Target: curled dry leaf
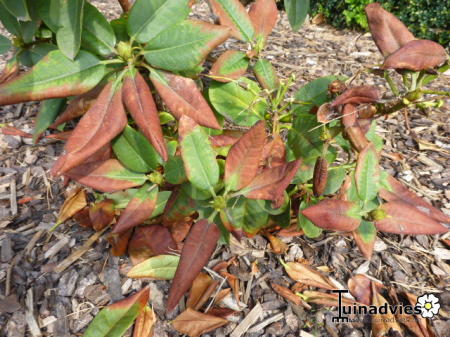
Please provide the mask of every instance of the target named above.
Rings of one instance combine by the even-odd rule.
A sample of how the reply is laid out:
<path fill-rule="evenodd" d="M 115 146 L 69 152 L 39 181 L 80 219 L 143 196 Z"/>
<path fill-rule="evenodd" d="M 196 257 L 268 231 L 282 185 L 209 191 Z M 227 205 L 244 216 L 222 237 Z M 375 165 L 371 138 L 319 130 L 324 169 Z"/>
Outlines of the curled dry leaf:
<path fill-rule="evenodd" d="M 328 174 L 328 161 L 323 157 L 318 157 L 315 164 L 314 168 L 313 179 L 313 192 L 316 197 L 318 197 L 322 195 L 325 189 L 327 184 Z"/>
<path fill-rule="evenodd" d="M 365 10 L 367 17 L 370 30 L 375 43 L 383 56 L 388 56 L 409 42 L 415 39 L 415 37 L 401 21 L 389 12 L 383 9 L 379 3 L 372 3 L 366 6 Z"/>
<path fill-rule="evenodd" d="M 270 141 L 266 143 L 263 150 L 261 167 L 262 166 L 263 170 L 269 168 L 280 166 L 286 163 L 286 147 L 280 135 L 276 134 Z"/>
<path fill-rule="evenodd" d="M 136 228 L 132 238 L 129 243 L 128 248 L 128 253 L 133 264 L 139 263 L 153 256 L 168 254 L 175 252 L 177 248 L 176 244 L 167 228 L 160 225 L 152 225 L 148 226 L 144 226 Z"/>
<path fill-rule="evenodd" d="M 99 231 L 103 230 L 106 227 L 114 220 L 115 212 L 114 201 L 110 199 L 105 199 L 94 204 L 90 207 L 89 212 L 89 216 L 94 230 Z"/>
<path fill-rule="evenodd" d="M 327 293 L 316 291 L 304 291 L 302 294 L 302 298 L 308 303 L 312 303 L 325 306 L 331 306 L 338 307 L 339 303 L 339 295 L 335 293 L 329 294 L 331 293 Z M 343 305 L 353 305 L 358 303 L 353 300 L 343 297 L 341 299 Z"/>
<path fill-rule="evenodd" d="M 146 179 L 145 175 L 135 173 L 128 170 L 120 164 L 120 162 L 115 159 L 108 159 L 110 160 L 93 162 L 81 165 L 74 168 L 65 173 L 65 176 L 74 180 L 81 184 L 95 189 L 100 191 L 109 193 L 134 187 L 139 186 L 145 183 Z"/>
<path fill-rule="evenodd" d="M 133 229 L 131 229 L 119 234 L 111 233 L 107 238 L 107 239 L 111 246 L 111 254 L 114 256 L 122 256 L 126 254 L 128 246 L 129 241 L 133 232 Z"/>
<path fill-rule="evenodd" d="M 197 275 L 197 276 L 193 282 L 189 295 L 186 302 L 186 307 L 196 310 L 200 309 L 201 305 L 199 307 L 198 305 L 203 296 L 208 289 L 214 282 L 210 275 L 202 272 Z"/>
<path fill-rule="evenodd" d="M 317 121 L 324 124 L 330 122 L 330 121 L 333 117 L 333 111 L 331 108 L 331 103 L 328 103 L 328 102 L 319 106 L 319 107 L 316 114 L 317 116 Z"/>
<path fill-rule="evenodd" d="M 363 274 L 356 274 L 349 279 L 347 283 L 348 284 L 348 288 L 352 296 L 356 298 L 357 301 L 366 305 L 371 305 L 372 301 L 372 283 L 374 282 L 376 287 L 379 289 L 383 287 L 383 285 L 377 282 L 371 280 Z"/>
<path fill-rule="evenodd" d="M 378 230 L 389 233 L 402 234 L 424 234 L 428 235 L 445 233 L 449 231 L 449 229 L 428 215 L 420 211 L 415 207 L 403 201 L 395 200 L 386 203 L 380 206 L 377 212 L 380 215 L 376 217 L 375 225 Z"/>
<path fill-rule="evenodd" d="M 284 298 L 289 301 L 297 305 L 304 305 L 304 302 L 299 295 L 298 297 L 294 292 L 287 288 L 282 286 L 275 283 L 271 283 L 272 288 L 276 293 Z"/>
<path fill-rule="evenodd" d="M 174 116 L 179 119 L 184 115 L 186 115 L 195 121 L 200 125 L 219 130 L 220 126 L 213 112 L 197 86 L 194 80 L 166 72 L 153 70 L 150 77 L 151 80 L 162 99 Z"/>
<path fill-rule="evenodd" d="M 63 204 L 60 211 L 56 222 L 55 227 L 69 219 L 77 213 L 83 209 L 84 209 L 87 204 L 86 199 L 86 193 L 84 189 L 77 189 L 71 193 L 66 199 Z"/>
<path fill-rule="evenodd" d="M 335 199 L 327 199 L 321 201 L 315 205 L 309 207 L 303 210 L 302 214 L 319 227 L 330 230 L 341 231 L 351 231 L 356 229 L 360 224 L 360 218 L 357 216 L 358 206 L 352 202 Z"/>
<path fill-rule="evenodd" d="M 220 56 L 213 65 L 210 71 L 210 75 L 213 79 L 217 81 L 226 83 L 238 79 L 246 73 L 248 67 L 249 61 L 245 53 L 238 51 L 233 50 L 229 50 L 220 55 Z"/>
<path fill-rule="evenodd" d="M 336 285 L 327 277 L 323 275 L 320 271 L 308 265 L 296 262 L 288 262 L 283 264 L 286 271 L 291 278 L 296 281 L 309 286 L 318 287 L 324 289 L 331 290 L 336 289 Z"/>
<path fill-rule="evenodd" d="M 352 144 L 354 148 L 358 151 L 362 151 L 369 143 L 369 142 L 366 137 L 365 134 L 360 126 L 352 126 L 350 127 L 346 127 L 345 130 L 346 135 Z"/>
<path fill-rule="evenodd" d="M 190 337 L 198 337 L 203 334 L 211 331 L 219 327 L 226 325 L 228 322 L 225 318 L 218 317 L 196 311 L 188 307 L 185 311 L 175 318 L 172 322 L 173 327 L 179 332 L 187 335 Z"/>
<path fill-rule="evenodd" d="M 391 332 L 396 332 L 402 336 L 402 330 L 400 326 L 397 322 L 395 316 L 388 310 L 386 314 L 374 314 L 371 316 L 372 328 L 372 337 L 380 337 L 387 336 Z M 379 307 L 385 305 L 389 305 L 383 296 L 380 295 L 376 288 L 374 283 L 372 283 L 372 305 Z"/>
<path fill-rule="evenodd" d="M 379 100 L 380 96 L 379 90 L 375 86 L 367 85 L 365 86 L 361 86 L 350 88 L 345 91 L 340 95 L 332 102 L 331 107 L 335 107 L 341 105 L 350 104 L 372 103 Z"/>
<path fill-rule="evenodd" d="M 418 71 L 432 69 L 444 63 L 448 57 L 444 48 L 436 42 L 428 40 L 413 40 L 408 43 L 398 50 L 386 58 L 381 68 L 384 69 L 406 69 L 414 71 Z"/>
<path fill-rule="evenodd" d="M 133 337 L 152 337 L 153 335 L 154 326 L 157 320 L 156 316 L 152 308 L 146 306 L 139 315 L 136 320 L 133 333 Z"/>
<path fill-rule="evenodd" d="M 342 121 L 343 125 L 347 128 L 355 126 L 357 124 L 358 116 L 358 111 L 355 105 L 351 104 L 345 104 L 342 111 Z"/>
<path fill-rule="evenodd" d="M 127 123 L 125 111 L 122 104 L 121 91 L 113 89 L 113 83 L 109 82 L 103 89 L 96 101 L 86 113 L 75 128 L 65 146 L 66 154 L 59 158 L 52 169 L 52 174 L 56 176 L 61 174 L 83 163 L 86 159 L 108 143 L 123 130 Z"/>
<path fill-rule="evenodd" d="M 85 207 L 74 215 L 73 217 L 74 219 L 80 226 L 88 228 L 92 228 L 92 224 L 89 215 L 89 207 L 87 206 Z"/>
<path fill-rule="evenodd" d="M 183 295 L 191 286 L 195 278 L 208 261 L 215 249 L 220 236 L 220 232 L 218 228 L 214 223 L 209 223 L 207 220 L 203 219 L 193 225 L 185 241 L 181 254 L 180 263 L 178 267 L 169 292 L 169 296 L 167 306 L 167 311 L 170 312 L 174 309 Z"/>
<path fill-rule="evenodd" d="M 267 232 L 263 234 L 266 236 L 270 243 L 272 250 L 275 254 L 282 254 L 286 253 L 289 247 L 288 246 L 288 245 L 275 236 Z"/>
<path fill-rule="evenodd" d="M 275 26 L 278 19 L 278 11 L 277 6 L 274 0 L 256 0 L 251 6 L 248 13 L 251 20 L 254 26 L 256 36 L 260 35 L 266 38 L 272 31 Z"/>
<path fill-rule="evenodd" d="M 239 190 L 246 186 L 254 179 L 257 174 L 265 142 L 266 135 L 265 124 L 262 120 L 256 124 L 248 131 L 231 147 L 226 160 L 224 178 L 225 184 L 232 190 Z"/>
<path fill-rule="evenodd" d="M 159 255 L 150 258 L 136 265 L 127 273 L 127 277 L 134 278 L 148 278 L 160 280 L 171 280 L 174 276 L 179 263 L 180 257 L 173 255 Z"/>
<path fill-rule="evenodd" d="M 160 154 L 164 161 L 167 161 L 168 155 L 165 141 L 160 123 L 158 111 L 150 90 L 146 82 L 140 73 L 135 70 L 130 70 L 125 77 L 122 90 L 123 99 L 125 106 L 142 132 L 155 148 L 158 153 Z"/>

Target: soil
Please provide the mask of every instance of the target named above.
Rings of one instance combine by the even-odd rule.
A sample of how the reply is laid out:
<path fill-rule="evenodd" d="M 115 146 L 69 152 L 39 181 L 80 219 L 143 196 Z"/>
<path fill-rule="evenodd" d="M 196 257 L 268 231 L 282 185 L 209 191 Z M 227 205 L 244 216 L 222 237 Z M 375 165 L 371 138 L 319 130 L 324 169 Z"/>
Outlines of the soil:
<path fill-rule="evenodd" d="M 35 146 L 28 138 L 0 135 L 0 336 L 16 337 L 29 336 L 80 336 L 93 318 L 103 306 L 123 298 L 148 284 L 151 289 L 151 302 L 158 318 L 154 337 L 179 336 L 169 322 L 179 314 L 180 308 L 168 316 L 164 310 L 170 282 L 131 280 L 122 273 L 131 264 L 127 257 L 114 257 L 109 254 L 109 245 L 103 235 L 85 254 L 61 273 L 53 272 L 54 268 L 90 238 L 94 234 L 71 220 L 61 225 L 53 233 L 49 231 L 65 198 L 64 192 L 74 186 L 64 187 L 61 181 L 50 176 L 49 170 L 62 150 L 61 142 L 45 139 Z M 450 318 L 449 266 L 450 250 L 441 240 L 450 236 L 404 236 L 379 233 L 373 258 L 369 261 L 364 260 L 350 236 L 327 232 L 315 240 L 301 236 L 281 239 L 289 246 L 287 253 L 281 256 L 273 253 L 267 240 L 261 236 L 218 248 L 208 266 L 236 256 L 235 263 L 229 267 L 229 272 L 237 277 L 242 294 L 240 311 L 229 324 L 203 336 L 229 336 L 258 303 L 262 306 L 262 316 L 246 329 L 243 336 L 370 336 L 370 324 L 365 322 L 332 323 L 330 318 L 337 315 L 337 308 L 314 305 L 310 311 L 285 300 L 272 290 L 270 282 L 291 286 L 295 283 L 288 277 L 279 261 L 280 257 L 287 261 L 305 259 L 313 266 L 318 267 L 344 286 L 352 275 L 359 273 L 366 274 L 387 286 L 415 294 L 434 293 L 440 298 L 441 312 L 431 321 L 439 336 L 449 336 Z M 417 110 L 393 115 L 379 123 L 378 131 L 386 140 L 385 152 L 398 159 L 383 159 L 384 168 L 445 213 L 450 214 L 449 167 L 450 156 L 448 100 L 443 107 L 425 112 Z M 283 78 L 295 74 L 297 87 L 324 75 L 344 75 L 350 77 L 368 66 L 380 63 L 381 58 L 369 34 L 350 31 L 339 31 L 327 25 L 314 25 L 308 22 L 296 33 L 292 32 L 284 13 L 269 40 L 265 55 L 271 59 Z M 0 124 L 8 124 L 27 132 L 31 131 L 38 106 L 35 102 L 0 107 Z M 114 0 L 94 1 L 107 16 L 118 17 L 120 9 Z M 384 80 L 362 72 L 353 84 L 375 84 L 385 91 Z M 448 75 L 433 83 L 433 89 L 448 90 Z M 196 15 L 205 18 L 209 11 L 203 3 L 195 7 Z M 230 40 L 212 55 L 218 55 L 221 50 L 237 48 L 237 41 Z M 256 260 L 259 271 L 251 274 L 252 266 Z"/>

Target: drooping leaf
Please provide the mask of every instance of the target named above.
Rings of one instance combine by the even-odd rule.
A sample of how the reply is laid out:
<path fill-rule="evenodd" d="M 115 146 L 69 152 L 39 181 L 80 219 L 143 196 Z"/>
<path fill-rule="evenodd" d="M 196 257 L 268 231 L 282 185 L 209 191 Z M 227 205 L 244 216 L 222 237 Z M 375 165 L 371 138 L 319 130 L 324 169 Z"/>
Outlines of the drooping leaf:
<path fill-rule="evenodd" d="M 152 337 L 154 332 L 154 326 L 157 320 L 156 316 L 152 308 L 146 306 L 136 319 L 136 320 L 133 332 L 133 337 Z"/>
<path fill-rule="evenodd" d="M 121 337 L 125 332 L 133 323 L 136 318 L 143 310 L 149 300 L 150 288 L 146 287 L 132 296 L 103 308 L 95 317 L 83 335 L 83 337 Z"/>
<path fill-rule="evenodd" d="M 84 6 L 83 23 L 83 28 L 81 38 L 81 44 L 82 48 L 98 55 L 107 56 L 114 52 L 114 48 L 116 43 L 116 36 L 111 26 L 107 20 L 99 10 L 88 2 L 85 2 Z"/>
<path fill-rule="evenodd" d="M 328 177 L 328 161 L 323 157 L 321 156 L 317 158 L 314 168 L 313 179 L 313 192 L 315 197 L 318 197 L 323 194 L 324 191 L 327 183 Z"/>
<path fill-rule="evenodd" d="M 57 116 L 61 111 L 61 109 L 64 105 L 67 99 L 64 98 L 55 98 L 57 99 L 52 99 L 44 101 L 41 105 L 40 109 L 36 118 L 35 125 L 33 131 L 33 143 L 37 142 L 41 136 L 54 121 Z"/>
<path fill-rule="evenodd" d="M 267 102 L 260 97 L 259 94 L 261 90 L 255 82 L 245 78 L 240 78 L 239 80 L 228 83 L 213 82 L 208 90 L 209 98 L 213 106 L 217 112 L 234 123 L 241 126 L 252 126 L 259 120 L 264 120 L 264 116 L 267 109 Z M 251 90 L 245 89 L 248 86 Z"/>
<path fill-rule="evenodd" d="M 194 81 L 194 80 L 165 72 L 153 70 L 150 77 L 155 87 L 172 114 L 179 120 L 184 115 L 188 116 L 199 124 L 214 129 L 219 129 L 220 125 L 211 109 Z"/>
<path fill-rule="evenodd" d="M 22 21 L 28 21 L 31 19 L 30 16 L 27 5 L 26 0 L 2 0 L 3 3 L 7 10 L 18 19 Z"/>
<path fill-rule="evenodd" d="M 84 162 L 90 156 L 107 144 L 123 130 L 126 125 L 127 120 L 121 97 L 122 97 L 120 89 L 114 88 L 112 82 L 105 86 L 96 101 L 81 119 L 72 133 L 65 146 L 66 154 L 60 157 L 53 167 L 52 172 L 53 175 L 59 175 L 76 166 Z"/>
<path fill-rule="evenodd" d="M 297 282 L 299 282 L 309 286 L 318 287 L 323 289 L 330 290 L 336 289 L 336 285 L 327 277 L 323 275 L 320 271 L 313 267 L 308 265 L 296 262 L 288 262 L 283 264 L 286 271 L 291 278 Z"/>
<path fill-rule="evenodd" d="M 221 25 L 228 26 L 231 30 L 231 35 L 237 39 L 248 42 L 252 42 L 255 33 L 253 24 L 244 6 L 240 2 L 239 0 L 211 0 L 211 4 L 214 12 L 219 18 Z"/>
<path fill-rule="evenodd" d="M 208 191 L 212 191 L 219 180 L 219 168 L 214 151 L 211 146 L 207 135 L 198 124 L 186 115 L 181 117 L 179 127 L 180 143 L 181 153 L 187 177 L 194 186 L 200 189 Z"/>
<path fill-rule="evenodd" d="M 350 104 L 372 103 L 378 101 L 380 97 L 379 89 L 375 86 L 369 85 L 359 86 L 348 89 L 340 95 L 332 102 L 331 107 L 335 107 L 335 106 L 347 104 L 352 103 Z"/>
<path fill-rule="evenodd" d="M 114 152 L 117 157 L 124 166 L 134 171 L 142 173 L 146 173 L 157 168 L 161 160 L 158 154 L 154 148 L 143 134 L 127 125 L 121 135 L 114 140 L 112 144 Z"/>
<path fill-rule="evenodd" d="M 342 231 L 351 231 L 356 229 L 360 224 L 360 219 L 358 215 L 358 206 L 350 202 L 336 199 L 326 199 L 321 201 L 317 204 L 309 207 L 303 210 L 302 214 L 310 220 L 316 225 L 324 229 Z"/>
<path fill-rule="evenodd" d="M 360 126 L 356 125 L 354 126 L 346 127 L 345 130 L 346 135 L 355 149 L 358 151 L 363 151 L 369 144 L 369 142 L 365 135 L 365 134 Z M 348 106 L 350 105 L 346 105 L 346 107 Z"/>
<path fill-rule="evenodd" d="M 394 200 L 381 205 L 378 211 L 380 214 L 379 219 L 376 218 L 375 225 L 378 230 L 389 233 L 402 234 L 416 234 L 414 235 L 423 234 L 439 234 L 448 232 L 448 229 L 444 225 L 432 218 L 427 214 L 422 212 L 410 204 L 399 200 Z"/>
<path fill-rule="evenodd" d="M 128 170 L 115 159 L 109 159 L 109 160 L 97 162 L 93 162 L 86 164 L 80 165 L 66 172 L 65 175 L 81 184 L 103 192 L 113 192 L 138 186 L 143 185 L 147 179 L 145 175 L 133 172 Z"/>
<path fill-rule="evenodd" d="M 138 42 L 145 43 L 151 40 L 162 32 L 187 18 L 189 13 L 188 0 L 137 0 L 134 5 L 129 15 L 127 27 L 129 35 L 137 40 Z"/>
<path fill-rule="evenodd" d="M 180 262 L 176 272 L 169 292 L 169 296 L 167 304 L 167 311 L 170 312 L 174 309 L 185 292 L 191 287 L 192 283 L 198 274 L 208 261 L 215 249 L 220 236 L 220 232 L 218 228 L 214 223 L 210 223 L 205 219 L 197 221 L 192 227 L 185 241 L 181 254 Z"/>
<path fill-rule="evenodd" d="M 117 224 L 114 228 L 113 233 L 118 233 L 123 232 L 131 228 L 141 224 L 146 220 L 151 217 L 153 211 L 156 205 L 158 193 L 158 189 L 157 185 L 146 184 L 141 187 L 127 205 L 126 209 L 122 212 Z"/>
<path fill-rule="evenodd" d="M 59 6 L 58 25 L 59 27 L 56 33 L 56 40 L 59 50 L 72 61 L 77 55 L 81 45 L 81 38 L 83 23 L 84 6 L 85 0 L 71 0 L 69 1 L 59 1 L 58 6 Z"/>
<path fill-rule="evenodd" d="M 140 263 L 149 258 L 154 256 L 171 254 L 177 251 L 177 245 L 168 229 L 161 225 L 156 224 L 148 226 L 140 226 L 135 229 L 133 236 L 128 245 L 128 254 L 131 260 L 134 265 Z"/>
<path fill-rule="evenodd" d="M 305 236 L 309 238 L 315 238 L 319 237 L 322 233 L 322 228 L 318 227 L 311 222 L 306 216 L 302 214 L 302 211 L 312 205 L 312 203 L 307 203 L 306 201 L 302 201 L 299 207 L 298 220 L 299 229 L 300 227 L 304 232 Z"/>
<path fill-rule="evenodd" d="M 173 255 L 157 255 L 159 256 L 154 256 L 136 265 L 127 273 L 127 277 L 134 278 L 148 278 L 162 280 L 171 280 L 174 276 L 179 263 L 180 257 Z"/>
<path fill-rule="evenodd" d="M 12 47 L 12 44 L 10 40 L 4 36 L 2 35 L 0 35 L 0 54 L 4 54 L 5 53 Z"/>
<path fill-rule="evenodd" d="M 86 191 L 83 189 L 77 189 L 67 197 L 62 206 L 60 211 L 56 222 L 55 227 L 69 219 L 84 208 L 87 204 L 86 199 Z"/>
<path fill-rule="evenodd" d="M 239 139 L 231 148 L 228 154 L 225 165 L 224 181 L 227 187 L 231 190 L 239 190 L 249 184 L 257 174 L 265 143 L 266 136 L 265 123 L 261 121 L 256 124 Z"/>
<path fill-rule="evenodd" d="M 352 233 L 355 240 L 360 250 L 366 259 L 370 260 L 372 255 L 375 242 L 376 238 L 377 231 L 373 223 L 362 219 L 360 226 Z"/>
<path fill-rule="evenodd" d="M 125 76 L 123 87 L 123 99 L 125 106 L 132 116 L 139 128 L 165 161 L 168 159 L 168 154 L 159 119 L 158 111 L 150 90 L 142 75 L 137 71 L 133 69 Z"/>
<path fill-rule="evenodd" d="M 185 311 L 175 318 L 172 322 L 173 327 L 182 334 L 186 334 L 190 337 L 198 337 L 205 333 L 209 332 L 227 324 L 228 320 L 208 314 L 203 313 L 194 310 L 188 307 Z"/>
<path fill-rule="evenodd" d="M 27 67 L 31 67 L 35 66 L 35 65 L 52 51 L 57 50 L 57 46 L 46 42 L 43 42 L 34 44 L 29 48 L 23 50 L 18 53 L 18 58 L 21 64 Z"/>
<path fill-rule="evenodd" d="M 0 105 L 13 104 L 21 102 L 80 95 L 92 88 L 104 77 L 106 67 L 99 63 L 99 59 L 90 53 L 82 51 L 77 56 L 74 61 L 69 60 L 59 51 L 52 51 L 38 63 L 29 71 L 0 86 Z"/>
<path fill-rule="evenodd" d="M 208 54 L 217 46 L 226 40 L 229 34 L 229 29 L 225 27 L 195 20 L 187 20 L 167 29 L 147 43 L 144 53 L 144 56 L 148 63 L 155 67 L 171 71 L 181 71 L 190 70 L 201 64 Z"/>
<path fill-rule="evenodd" d="M 386 58 L 381 68 L 384 69 L 406 69 L 414 71 L 418 71 L 432 69 L 444 63 L 449 58 L 444 48 L 436 42 L 428 40 L 414 40 L 409 42 Z"/>
<path fill-rule="evenodd" d="M 272 31 L 275 26 L 278 19 L 278 10 L 276 4 L 274 0 L 256 0 L 251 6 L 249 11 L 249 15 L 252 22 L 254 26 L 256 36 L 260 35 L 266 38 Z"/>
<path fill-rule="evenodd" d="M 89 212 L 89 216 L 93 229 L 97 231 L 101 231 L 110 224 L 114 220 L 115 216 L 115 209 L 113 200 L 109 199 L 105 199 L 95 203 L 90 207 Z"/>
<path fill-rule="evenodd" d="M 370 144 L 362 151 L 358 155 L 355 172 L 355 179 L 357 191 L 359 196 L 362 201 L 366 203 L 374 199 L 378 194 L 380 186 L 380 171 L 378 154 L 374 146 Z"/>
<path fill-rule="evenodd" d="M 222 54 L 220 56 L 213 65 L 210 71 L 210 75 L 214 80 L 227 83 L 233 80 L 236 80 L 245 74 L 247 70 L 249 64 L 249 60 L 245 53 L 240 51 L 231 50 L 227 50 Z"/>
<path fill-rule="evenodd" d="M 250 234 L 254 234 L 267 225 L 269 218 L 269 214 L 264 207 L 265 203 L 263 200 L 254 200 L 243 197 L 240 197 L 235 200 L 230 200 L 225 211 L 226 221 L 231 223 L 234 228 L 241 229 Z"/>
<path fill-rule="evenodd" d="M 375 43 L 383 56 L 388 56 L 409 42 L 415 39 L 415 37 L 401 21 L 392 14 L 382 8 L 379 3 L 372 3 L 366 6 L 365 10 L 367 17 L 370 30 Z"/>
<path fill-rule="evenodd" d="M 210 136 L 211 143 L 213 147 L 227 147 L 231 146 L 237 142 L 243 134 L 243 132 L 239 130 L 224 130 L 223 134 L 218 135 Z"/>
<path fill-rule="evenodd" d="M 305 20 L 308 14 L 310 7 L 310 0 L 284 0 L 284 6 L 286 10 L 288 16 L 289 22 L 293 30 L 296 31 L 301 27 Z"/>
<path fill-rule="evenodd" d="M 0 21 L 5 29 L 10 33 L 15 36 L 21 37 L 19 36 L 23 35 L 21 33 L 21 29 L 20 24 L 16 17 L 9 11 L 3 2 L 4 1 L 0 1 Z"/>
<path fill-rule="evenodd" d="M 286 164 L 265 170 L 254 178 L 253 181 L 242 190 L 244 195 L 248 198 L 253 199 L 258 199 L 271 200 L 275 201 L 282 196 L 284 191 L 291 182 L 297 171 L 301 162 L 299 159 Z"/>
<path fill-rule="evenodd" d="M 268 60 L 262 59 L 258 59 L 253 68 L 255 75 L 262 87 L 272 92 L 277 90 L 279 86 L 279 80 L 277 76 L 276 72 L 272 65 Z"/>
<path fill-rule="evenodd" d="M 270 168 L 282 165 L 286 162 L 286 146 L 282 138 L 279 134 L 273 135 L 271 140 L 266 143 L 263 150 L 262 161 L 261 167 L 264 169 Z"/>

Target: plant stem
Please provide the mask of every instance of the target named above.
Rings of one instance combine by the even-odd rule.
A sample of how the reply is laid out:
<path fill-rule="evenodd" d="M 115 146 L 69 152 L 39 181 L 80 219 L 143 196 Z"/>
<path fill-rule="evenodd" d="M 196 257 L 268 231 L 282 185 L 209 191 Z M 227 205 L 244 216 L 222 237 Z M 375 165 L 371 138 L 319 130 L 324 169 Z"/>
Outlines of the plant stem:
<path fill-rule="evenodd" d="M 420 91 L 424 94 L 432 94 L 445 96 L 450 97 L 450 92 L 448 91 L 433 90 L 429 90 L 423 89 Z"/>
<path fill-rule="evenodd" d="M 395 96 L 399 96 L 400 93 L 398 88 L 396 84 L 395 83 L 387 70 L 385 70 L 384 73 L 384 77 L 388 84 L 391 90 Z"/>

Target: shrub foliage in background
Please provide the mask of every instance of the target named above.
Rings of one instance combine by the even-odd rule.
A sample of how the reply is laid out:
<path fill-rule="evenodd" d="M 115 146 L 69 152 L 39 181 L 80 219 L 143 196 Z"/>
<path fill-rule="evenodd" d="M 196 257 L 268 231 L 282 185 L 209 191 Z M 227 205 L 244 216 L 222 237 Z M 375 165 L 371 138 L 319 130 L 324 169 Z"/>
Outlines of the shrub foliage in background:
<path fill-rule="evenodd" d="M 65 201 L 55 227 L 73 216 L 81 225 L 98 232 L 97 237 L 107 231 L 112 254 L 118 256 L 128 254 L 134 267 L 128 273 L 129 277 L 172 280 L 166 310 L 174 310 L 219 245 L 262 233 L 274 241 L 275 237 L 267 231 L 289 228 L 311 238 L 319 237 L 324 230 L 343 232 L 353 237 L 363 256 L 370 260 L 378 231 L 399 234 L 439 234 L 448 232 L 449 218 L 384 171 L 380 164 L 384 142 L 376 132 L 377 119 L 413 106 L 424 109 L 441 105 L 448 92 L 427 90 L 426 85 L 448 69 L 448 56 L 442 46 L 433 41 L 417 39 L 398 19 L 375 3 L 366 6 L 366 14 L 375 43 L 385 59 L 381 65 L 364 71 L 385 78 L 389 94 L 383 97 L 378 87 L 354 84 L 359 73 L 348 79 L 331 74 L 317 79 L 294 91 L 295 76 L 281 79 L 263 52 L 278 18 L 278 10 L 274 0 L 257 0 L 247 9 L 237 0 L 209 0 L 219 25 L 189 18 L 194 0 L 137 0 L 133 6 L 123 0 L 124 15 L 110 22 L 86 0 L 3 0 L 0 19 L 13 38 L 0 37 L 0 51 L 12 54 L 0 76 L 0 105 L 42 100 L 32 136 L 8 126 L 2 128 L 2 133 L 33 137 L 35 143 L 46 136 L 66 141 L 64 151 L 51 170 L 52 176 L 74 181 L 85 187 L 73 192 Z M 128 299 L 103 308 L 83 336 L 121 336 L 137 319 L 134 336 L 149 336 L 143 332 L 154 317 L 147 305 L 149 290 L 145 288 Z M 227 323 L 221 316 L 201 313 L 196 306 L 187 309 L 172 322 L 179 331 L 194 336 Z M 299 29 L 309 10 L 302 0 L 285 0 L 291 27 Z M 243 42 L 213 58 L 211 52 L 230 38 Z M 186 321 L 204 322 L 208 320 L 215 322 L 210 326 L 187 331 Z M 20 73 L 20 65 L 30 68 Z"/>
<path fill-rule="evenodd" d="M 399 17 L 415 35 L 421 38 L 434 40 L 445 46 L 450 45 L 450 3 L 446 1 L 412 0 L 379 0 L 383 7 Z M 368 30 L 368 26 L 366 17 L 364 11 L 365 6 L 371 2 L 370 0 L 311 0 L 311 11 L 312 15 L 323 13 L 328 23 L 338 28 L 351 28 Z"/>

